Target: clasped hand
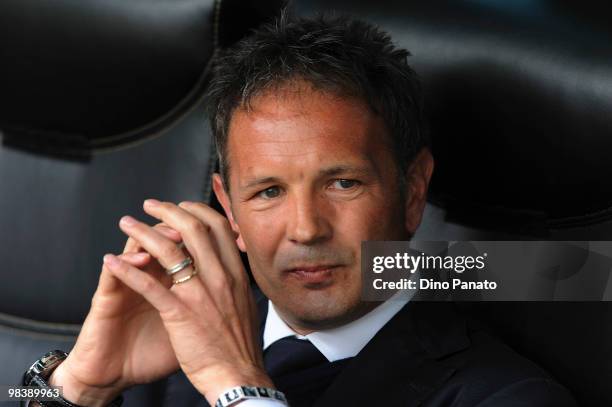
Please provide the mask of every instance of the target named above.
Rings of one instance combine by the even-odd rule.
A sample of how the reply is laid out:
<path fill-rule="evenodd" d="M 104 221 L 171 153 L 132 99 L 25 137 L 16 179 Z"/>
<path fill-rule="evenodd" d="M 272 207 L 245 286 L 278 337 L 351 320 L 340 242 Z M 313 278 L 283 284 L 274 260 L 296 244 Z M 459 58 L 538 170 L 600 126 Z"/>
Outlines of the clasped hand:
<path fill-rule="evenodd" d="M 99 284 L 92 302 L 92 306 L 73 350 L 54 376 L 54 384 L 64 385 L 65 395 L 73 394 L 73 401 L 89 402 L 93 405 L 102 405 L 126 387 L 159 379 L 181 368 L 193 385 L 213 404 L 222 391 L 237 385 L 274 386 L 264 370 L 258 338 L 257 312 L 247 277 L 235 241 L 235 235 L 226 218 L 204 204 L 192 202 L 173 203 L 147 200 L 144 205 L 145 212 L 162 222 L 153 227 L 130 217 L 121 218 L 120 229 L 129 236 L 123 255 L 106 255 Z M 194 262 L 180 273 L 199 272 L 183 284 L 174 284 L 165 271 L 184 260 L 188 254 Z"/>

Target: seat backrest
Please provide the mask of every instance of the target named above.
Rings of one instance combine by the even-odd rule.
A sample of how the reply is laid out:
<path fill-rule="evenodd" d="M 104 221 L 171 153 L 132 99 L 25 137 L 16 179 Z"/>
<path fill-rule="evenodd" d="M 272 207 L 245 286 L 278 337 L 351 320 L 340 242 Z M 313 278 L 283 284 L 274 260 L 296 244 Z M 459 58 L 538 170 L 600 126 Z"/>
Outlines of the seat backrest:
<path fill-rule="evenodd" d="M 27 365 L 50 349 L 70 349 L 87 312 L 97 283 L 103 254 L 122 252 L 126 237 L 118 228 L 118 219 L 126 214 L 155 223 L 142 212 L 142 201 L 150 197 L 177 202 L 184 200 L 209 201 L 212 143 L 201 103 L 215 50 L 230 45 L 254 27 L 276 15 L 284 2 L 275 0 L 265 1 L 173 0 L 129 2 L 100 0 L 47 2 L 40 0 L 10 0 L 0 3 L 0 131 L 3 139 L 0 149 L 0 259 L 2 278 L 0 297 L 0 383 L 18 383 Z M 142 393 L 139 405 L 153 405 Z"/>
<path fill-rule="evenodd" d="M 423 82 L 436 166 L 424 219 L 415 238 L 429 240 L 612 240 L 612 136 L 612 30 L 609 24 L 610 10 L 590 2 L 525 2 L 425 0 L 361 2 L 319 0 L 297 2 L 300 15 L 309 15 L 324 10 L 345 12 L 378 24 L 390 33 L 395 42 L 413 53 L 409 60 Z M 547 369 L 572 391 L 583 406 L 612 405 L 609 383 L 612 373 L 612 306 L 608 303 L 489 303 L 469 305 L 469 311 L 489 323 L 506 342 Z M 600 290 L 612 289 L 612 282 L 607 281 Z"/>

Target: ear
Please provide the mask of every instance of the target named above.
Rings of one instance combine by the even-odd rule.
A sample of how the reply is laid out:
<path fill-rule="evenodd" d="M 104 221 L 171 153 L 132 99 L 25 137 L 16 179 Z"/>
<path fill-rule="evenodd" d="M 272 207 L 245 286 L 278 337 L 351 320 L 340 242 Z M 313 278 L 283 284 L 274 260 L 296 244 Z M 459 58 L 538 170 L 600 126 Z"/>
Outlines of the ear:
<path fill-rule="evenodd" d="M 218 201 L 219 201 L 230 223 L 232 229 L 237 235 L 236 242 L 239 248 L 242 252 L 246 252 L 246 247 L 242 238 L 239 227 L 236 221 L 235 221 L 231 207 L 231 203 L 229 193 L 229 187 L 226 191 L 221 177 L 219 173 L 214 173 L 212 178 L 213 184 L 213 189 Z"/>
<path fill-rule="evenodd" d="M 428 148 L 423 148 L 416 156 L 408 171 L 406 179 L 406 185 L 405 222 L 405 226 L 410 235 L 413 236 L 417 229 L 421 221 L 426 202 L 429 183 L 434 169 L 434 160 Z"/>

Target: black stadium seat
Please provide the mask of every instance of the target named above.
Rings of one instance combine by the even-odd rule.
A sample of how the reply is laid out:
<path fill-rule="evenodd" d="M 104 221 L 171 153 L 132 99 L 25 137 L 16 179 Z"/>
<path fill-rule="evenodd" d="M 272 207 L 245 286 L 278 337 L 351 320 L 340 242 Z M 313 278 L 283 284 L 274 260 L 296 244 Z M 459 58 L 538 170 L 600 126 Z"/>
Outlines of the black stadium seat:
<path fill-rule="evenodd" d="M 413 54 L 410 60 L 423 81 L 436 166 L 424 219 L 415 238 L 426 240 L 571 240 L 612 241 L 612 28 L 609 23 L 612 10 L 596 2 L 538 1 L 378 1 L 372 3 L 322 0 L 311 2 L 299 2 L 299 13 L 306 15 L 332 9 L 361 17 L 378 24 L 390 33 L 394 40 Z M 475 304 L 463 304 L 467 310 L 488 323 L 504 341 L 548 370 L 574 393 L 582 406 L 612 406 L 612 392 L 609 386 L 612 375 L 612 302 L 487 302 Z M 612 286 L 609 281 L 601 286 L 601 294 Z"/>
<path fill-rule="evenodd" d="M 125 238 L 116 225 L 124 213 L 143 218 L 142 201 L 150 197 L 173 201 L 211 199 L 209 179 L 214 165 L 209 128 L 200 105 L 215 47 L 226 47 L 248 33 L 249 29 L 277 14 L 283 1 L 211 0 L 112 1 L 104 0 L 5 0 L 0 3 L 0 273 L 0 384 L 18 383 L 26 366 L 49 349 L 70 349 L 90 305 L 104 252 L 121 252 Z M 346 12 L 379 24 L 412 53 L 412 64 L 423 80 L 436 167 L 428 207 L 416 238 L 430 240 L 612 240 L 612 28 L 608 25 L 612 13 L 592 2 L 542 1 L 442 0 L 355 2 L 340 0 L 298 1 L 293 2 L 293 11 L 303 16 L 330 9 Z M 466 310 L 489 324 L 503 340 L 547 369 L 574 393 L 582 406 L 612 406 L 612 306 L 608 302 L 534 303 L 464 303 Z M 126 396 L 126 406 L 164 406 L 164 382 L 132 389 Z"/>
<path fill-rule="evenodd" d="M 227 46 L 246 34 L 253 27 L 277 14 L 281 1 L 156 0 L 148 1 L 67 0 L 50 2 L 42 0 L 5 0 L 0 6 L 0 173 L 0 384 L 19 384 L 24 370 L 47 350 L 72 348 L 96 287 L 104 253 L 121 252 L 126 238 L 117 227 L 121 215 L 129 214 L 146 219 L 141 204 L 148 196 L 170 201 L 210 199 L 211 136 L 200 102 L 207 82 L 211 58 L 216 48 Z M 163 406 L 163 385 L 136 388 L 126 395 L 126 405 Z"/>

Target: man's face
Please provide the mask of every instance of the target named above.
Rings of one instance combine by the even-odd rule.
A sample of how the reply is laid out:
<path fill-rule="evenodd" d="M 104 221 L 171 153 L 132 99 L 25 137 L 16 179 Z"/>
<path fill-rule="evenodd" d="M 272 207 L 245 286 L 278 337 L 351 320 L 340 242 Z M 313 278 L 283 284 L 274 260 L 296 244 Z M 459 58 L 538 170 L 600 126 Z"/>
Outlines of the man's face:
<path fill-rule="evenodd" d="M 229 199 L 221 185 L 220 178 L 216 176 L 215 189 L 230 218 L 233 228 L 238 233 L 237 244 L 242 251 L 246 251 L 254 277 L 264 294 L 271 300 L 288 323 L 305 331 L 334 327 L 356 318 L 373 306 L 360 302 L 361 288 L 360 252 L 361 242 L 367 240 L 406 240 L 410 235 L 406 227 L 406 205 L 399 191 L 397 168 L 389 146 L 390 140 L 382 119 L 371 112 L 367 105 L 356 99 L 342 98 L 316 90 L 304 83 L 262 95 L 253 100 L 252 110 L 236 110 L 230 123 L 228 144 L 229 172 Z"/>

